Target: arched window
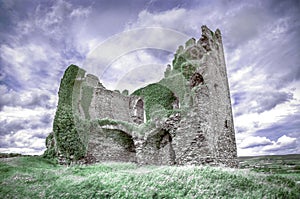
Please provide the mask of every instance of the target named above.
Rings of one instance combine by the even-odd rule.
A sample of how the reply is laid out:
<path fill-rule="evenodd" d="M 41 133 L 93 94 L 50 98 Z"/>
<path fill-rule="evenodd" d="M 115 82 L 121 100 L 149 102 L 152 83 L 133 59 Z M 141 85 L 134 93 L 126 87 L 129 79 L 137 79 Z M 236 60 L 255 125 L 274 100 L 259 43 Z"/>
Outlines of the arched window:
<path fill-rule="evenodd" d="M 144 104 L 142 100 L 140 99 L 139 99 L 136 104 L 137 114 L 139 116 L 143 116 L 144 108 Z"/>
<path fill-rule="evenodd" d="M 136 103 L 134 107 L 134 119 L 135 117 L 134 121 L 135 123 L 140 124 L 144 122 L 144 103 L 142 99 L 139 99 Z"/>

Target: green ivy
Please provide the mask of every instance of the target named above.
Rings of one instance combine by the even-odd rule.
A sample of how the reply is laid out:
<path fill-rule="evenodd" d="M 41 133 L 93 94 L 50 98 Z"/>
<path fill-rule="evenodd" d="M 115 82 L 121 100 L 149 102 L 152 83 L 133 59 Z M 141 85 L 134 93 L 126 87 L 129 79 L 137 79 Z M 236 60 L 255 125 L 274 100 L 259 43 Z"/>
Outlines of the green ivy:
<path fill-rule="evenodd" d="M 187 61 L 185 57 L 183 55 L 179 55 L 175 54 L 175 56 L 172 65 L 173 63 L 173 70 L 177 70 L 180 71 L 181 67 L 182 64 Z"/>
<path fill-rule="evenodd" d="M 57 111 L 55 118 L 55 124 L 53 128 L 53 129 L 55 133 L 57 142 L 57 146 L 62 154 L 64 155 L 67 160 L 77 160 L 84 156 L 86 148 L 85 148 L 84 144 L 80 138 L 75 125 L 75 121 L 71 106 L 61 106 Z"/>
<path fill-rule="evenodd" d="M 59 93 L 59 100 L 57 109 L 54 120 L 53 126 L 53 130 L 56 141 L 56 146 L 60 153 L 62 155 L 69 161 L 77 160 L 84 156 L 86 152 L 86 148 L 84 144 L 80 138 L 79 134 L 75 125 L 75 121 L 74 114 L 72 106 L 73 101 L 73 97 L 72 93 L 73 93 L 74 86 L 78 73 L 84 71 L 78 67 L 74 65 L 70 65 L 65 72 L 60 84 Z M 48 157 L 51 156 L 55 156 L 57 153 L 54 145 L 49 147 L 46 151 L 44 155 Z M 51 140 L 53 135 L 50 134 L 47 139 L 47 141 Z"/>
<path fill-rule="evenodd" d="M 100 126 L 111 125 L 118 125 L 118 121 L 117 123 L 116 121 L 105 118 L 106 119 L 102 119 L 97 121 Z"/>
<path fill-rule="evenodd" d="M 181 67 L 181 71 L 184 77 L 188 80 L 189 80 L 192 75 L 196 72 L 196 67 L 194 65 L 190 64 L 183 64 Z"/>
<path fill-rule="evenodd" d="M 128 96 L 129 95 L 129 91 L 126 89 L 122 91 L 122 95 Z"/>
<path fill-rule="evenodd" d="M 151 110 L 154 110 L 154 107 L 158 105 L 162 106 L 163 108 L 167 110 L 171 110 L 173 109 L 172 104 L 176 99 L 173 92 L 166 87 L 157 83 L 155 83 L 147 86 L 143 88 L 136 90 L 132 95 L 140 96 L 144 98 L 145 104 L 146 119 L 148 120 L 152 117 L 150 117 L 151 113 Z"/>

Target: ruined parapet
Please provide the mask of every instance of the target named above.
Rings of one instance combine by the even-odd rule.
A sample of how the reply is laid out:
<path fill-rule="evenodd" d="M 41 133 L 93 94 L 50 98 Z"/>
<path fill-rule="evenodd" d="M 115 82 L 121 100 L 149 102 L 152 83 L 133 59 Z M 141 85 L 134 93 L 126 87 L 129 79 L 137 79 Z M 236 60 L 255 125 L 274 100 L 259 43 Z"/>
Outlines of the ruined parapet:
<path fill-rule="evenodd" d="M 231 104 L 221 33 L 218 29 L 214 32 L 202 25 L 202 37 L 198 40 L 193 38 L 187 41 L 184 46 L 179 46 L 174 56 L 173 64 L 167 67 L 164 78 L 157 83 L 151 84 L 134 92 L 129 97 L 127 92 L 122 93 L 106 89 L 96 76 L 89 74 L 85 75 L 85 71 L 75 66 L 70 66 L 66 71 L 62 80 L 59 95 L 59 104 L 54 121 L 53 132 L 47 140 L 47 154 L 52 154 L 72 161 L 83 158 L 88 162 L 107 161 L 132 161 L 141 164 L 174 165 L 199 165 L 204 164 L 229 166 L 234 168 L 238 164 Z M 61 140 L 66 139 L 66 144 Z"/>

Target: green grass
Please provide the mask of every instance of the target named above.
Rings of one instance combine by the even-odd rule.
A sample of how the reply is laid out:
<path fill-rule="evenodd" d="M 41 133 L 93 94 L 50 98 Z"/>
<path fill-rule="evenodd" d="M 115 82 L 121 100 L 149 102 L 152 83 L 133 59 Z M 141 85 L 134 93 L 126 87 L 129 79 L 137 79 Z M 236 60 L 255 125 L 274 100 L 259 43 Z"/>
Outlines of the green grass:
<path fill-rule="evenodd" d="M 0 198 L 300 198 L 300 185 L 296 183 L 300 177 L 294 178 L 276 174 L 268 174 L 255 172 L 248 169 L 232 169 L 208 167 L 185 166 L 181 167 L 172 166 L 138 166 L 133 163 L 102 163 L 86 166 L 81 166 L 77 165 L 68 167 L 57 165 L 53 162 L 39 157 L 13 157 L 15 158 L 0 159 Z"/>

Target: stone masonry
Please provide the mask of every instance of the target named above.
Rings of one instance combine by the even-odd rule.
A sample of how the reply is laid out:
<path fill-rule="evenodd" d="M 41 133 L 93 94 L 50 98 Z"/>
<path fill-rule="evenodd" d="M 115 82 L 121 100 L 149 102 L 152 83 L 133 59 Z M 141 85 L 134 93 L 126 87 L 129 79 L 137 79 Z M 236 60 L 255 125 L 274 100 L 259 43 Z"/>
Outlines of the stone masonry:
<path fill-rule="evenodd" d="M 116 91 L 107 90 L 94 75 L 86 74 L 82 69 L 75 79 L 73 97 L 73 112 L 83 120 L 88 121 L 88 127 L 78 127 L 78 135 L 85 145 L 85 154 L 79 161 L 90 163 L 94 162 L 111 161 L 136 162 L 140 164 L 171 165 L 200 165 L 204 164 L 234 167 L 238 165 L 231 102 L 221 34 L 219 30 L 213 32 L 205 26 L 202 26 L 202 37 L 197 41 L 193 38 L 186 42 L 185 46 L 180 46 L 177 51 L 172 66 L 168 65 L 164 78 L 159 83 L 169 89 L 176 96 L 176 100 L 172 102 L 173 112 L 163 117 L 153 117 L 147 122 L 145 118 L 145 99 L 141 96 L 126 96 Z M 56 144 L 52 144 L 56 151 L 57 155 L 63 156 Z M 57 142 L 54 131 L 53 143 Z"/>

